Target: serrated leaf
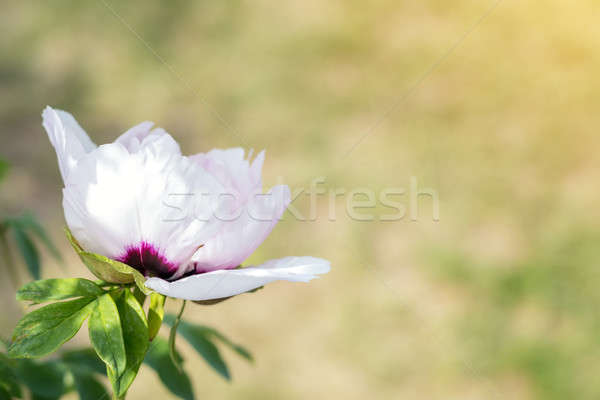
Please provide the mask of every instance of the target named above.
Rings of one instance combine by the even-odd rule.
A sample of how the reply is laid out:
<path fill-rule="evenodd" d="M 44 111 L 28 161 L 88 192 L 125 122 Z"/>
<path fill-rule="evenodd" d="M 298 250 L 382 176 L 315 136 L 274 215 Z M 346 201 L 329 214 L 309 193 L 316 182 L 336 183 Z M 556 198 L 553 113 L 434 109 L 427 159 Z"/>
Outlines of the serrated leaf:
<path fill-rule="evenodd" d="M 35 279 L 40 279 L 40 265 L 39 254 L 35 246 L 26 232 L 22 229 L 20 227 L 14 226 L 12 231 L 17 247 L 23 258 L 30 274 Z"/>
<path fill-rule="evenodd" d="M 8 351 L 9 356 L 15 358 L 27 358 L 40 357 L 52 353 L 77 333 L 85 319 L 89 316 L 94 305 L 93 298 L 82 298 L 74 300 L 49 304 L 26 315 L 19 321 L 14 331 L 12 341 Z"/>
<path fill-rule="evenodd" d="M 117 392 L 118 396 L 123 396 L 133 382 L 143 361 L 149 346 L 148 325 L 144 311 L 134 296 L 129 290 L 125 290 L 116 302 L 120 317 L 126 354 L 126 367 L 124 371 L 117 380 Z"/>
<path fill-rule="evenodd" d="M 66 234 L 72 246 L 78 254 L 81 260 L 94 275 L 105 282 L 122 284 L 135 282 L 137 286 L 144 294 L 148 295 L 153 292 L 144 285 L 145 279 L 143 275 L 135 269 L 123 263 L 113 260 L 101 255 L 84 251 L 77 241 L 72 235 L 69 229 L 65 228 Z"/>
<path fill-rule="evenodd" d="M 161 326 L 164 315 L 164 305 L 167 297 L 155 292 L 150 295 L 150 306 L 148 310 L 148 319 L 149 339 L 152 341 L 159 331 Z"/>
<path fill-rule="evenodd" d="M 94 350 L 90 348 L 84 348 L 86 349 L 69 350 L 71 351 L 62 352 L 61 357 L 62 362 L 71 369 L 75 369 L 78 371 L 91 374 L 95 373 L 102 374 L 106 374 L 106 368 L 104 363 L 99 358 Z"/>
<path fill-rule="evenodd" d="M 17 364 L 16 373 L 22 382 L 29 388 L 31 392 L 39 396 L 49 398 L 59 398 L 65 391 L 65 379 L 66 369 L 60 364 L 52 361 L 40 363 L 29 360 L 20 360 Z"/>
<path fill-rule="evenodd" d="M 180 327 L 180 328 L 187 329 L 188 326 L 192 326 L 195 331 L 207 337 L 212 341 L 212 339 L 216 339 L 233 350 L 233 351 L 250 362 L 254 362 L 253 357 L 249 351 L 242 346 L 233 342 L 225 336 L 213 328 L 203 325 L 199 325 L 191 323 L 186 321 L 182 321 Z M 167 314 L 164 318 L 165 323 L 171 326 L 175 320 L 175 316 L 171 314 Z M 184 325 L 187 328 L 183 328 Z M 183 334 L 183 331 L 180 332 Z"/>
<path fill-rule="evenodd" d="M 175 395 L 184 400 L 194 400 L 193 389 L 189 378 L 185 371 L 178 371 L 171 359 L 169 353 L 169 345 L 167 341 L 161 337 L 157 336 L 152 343 L 145 359 L 143 362 L 156 371 L 162 383 Z"/>
<path fill-rule="evenodd" d="M 80 400 L 109 400 L 110 396 L 103 384 L 98 381 L 93 375 L 85 373 L 78 372 L 75 370 L 71 370 L 72 374 L 76 390 L 77 390 Z"/>
<path fill-rule="evenodd" d="M 94 349 L 100 358 L 107 366 L 107 372 L 116 393 L 118 388 L 116 379 L 121 376 L 126 366 L 126 356 L 121 323 L 117 307 L 111 295 L 108 293 L 98 297 L 88 323 L 90 340 Z"/>
<path fill-rule="evenodd" d="M 96 297 L 105 292 L 100 287 L 90 280 L 79 278 L 69 278 L 67 279 L 52 279 L 40 280 L 29 283 L 20 288 L 17 292 L 16 299 L 22 301 L 32 301 L 36 303 L 40 303 L 55 300 L 60 300 L 77 297 Z"/>

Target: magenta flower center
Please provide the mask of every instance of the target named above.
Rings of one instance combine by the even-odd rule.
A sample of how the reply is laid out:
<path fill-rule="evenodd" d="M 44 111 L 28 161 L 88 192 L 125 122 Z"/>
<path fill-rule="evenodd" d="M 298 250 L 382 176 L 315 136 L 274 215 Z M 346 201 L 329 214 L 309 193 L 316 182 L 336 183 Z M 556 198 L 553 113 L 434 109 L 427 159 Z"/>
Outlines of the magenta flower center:
<path fill-rule="evenodd" d="M 168 261 L 159 251 L 155 246 L 147 242 L 143 242 L 138 245 L 133 246 L 129 246 L 126 250 L 125 254 L 117 258 L 117 260 L 134 268 L 147 277 L 154 276 L 166 279 L 173 275 L 179 267 L 173 263 Z"/>

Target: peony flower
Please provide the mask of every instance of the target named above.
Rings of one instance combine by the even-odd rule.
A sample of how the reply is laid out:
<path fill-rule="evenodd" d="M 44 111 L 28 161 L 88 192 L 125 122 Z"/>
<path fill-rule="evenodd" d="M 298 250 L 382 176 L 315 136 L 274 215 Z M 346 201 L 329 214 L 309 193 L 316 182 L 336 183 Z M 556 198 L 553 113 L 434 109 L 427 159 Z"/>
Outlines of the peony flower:
<path fill-rule="evenodd" d="M 217 150 L 191 156 L 182 156 L 178 143 L 162 128 L 153 128 L 153 122 L 144 122 L 129 129 L 112 143 L 96 146 L 70 113 L 48 107 L 43 112 L 43 125 L 56 152 L 60 171 L 64 182 L 63 203 L 66 222 L 73 236 L 85 251 L 98 254 L 131 266 L 146 277 L 145 286 L 167 296 L 197 301 L 225 298 L 255 289 L 275 280 L 307 282 L 330 269 L 329 261 L 312 257 L 289 257 L 268 261 L 258 266 L 238 268 L 266 238 L 290 203 L 290 191 L 286 185 L 275 186 L 266 194 L 262 193 L 261 172 L 265 152 L 259 153 L 251 162 L 240 148 Z"/>

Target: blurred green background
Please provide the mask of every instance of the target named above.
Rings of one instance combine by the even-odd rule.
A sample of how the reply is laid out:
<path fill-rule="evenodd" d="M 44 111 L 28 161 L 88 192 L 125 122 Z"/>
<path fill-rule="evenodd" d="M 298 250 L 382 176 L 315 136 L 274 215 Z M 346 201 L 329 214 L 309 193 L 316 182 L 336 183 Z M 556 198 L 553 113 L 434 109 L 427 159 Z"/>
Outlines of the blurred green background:
<path fill-rule="evenodd" d="M 316 221 L 296 221 L 289 213 L 250 261 L 293 255 L 313 255 L 331 259 L 334 268 L 328 275 L 308 285 L 278 283 L 213 307 L 188 307 L 187 319 L 212 325 L 251 350 L 258 361 L 252 366 L 226 352 L 235 380 L 229 385 L 189 351 L 184 351 L 198 397 L 227 399 L 388 398 L 419 399 L 596 399 L 600 397 L 600 294 L 599 155 L 600 97 L 600 3 L 591 0 L 503 1 L 446 57 L 442 58 L 494 3 L 480 0 L 370 1 L 129 1 L 46 1 L 6 2 L 0 15 L 0 156 L 13 165 L 0 193 L 3 214 L 12 214 L 28 208 L 38 215 L 64 253 L 64 268 L 46 256 L 45 277 L 90 276 L 70 251 L 62 233 L 61 181 L 54 153 L 41 126 L 40 114 L 45 104 L 71 111 L 97 144 L 110 141 L 135 123 L 151 119 L 171 132 L 187 154 L 234 146 L 268 150 L 264 174 L 267 188 L 282 178 L 293 188 L 305 186 L 316 176 L 326 177 L 326 187 L 408 188 L 411 175 L 440 194 L 440 221 L 432 221 L 429 199 L 421 199 L 419 221 L 358 222 L 344 215 L 345 199 L 338 196 L 336 221 L 327 220 L 328 197 L 319 197 Z M 6 338 L 23 311 L 14 299 L 15 288 L 2 272 L 0 334 Z M 128 399 L 171 398 L 150 370 L 144 367 Z M 309 211 L 308 197 L 302 195 L 294 204 L 303 214 Z M 371 132 L 347 158 L 345 153 L 367 132 Z M 81 345 L 88 339 L 85 332 L 77 337 Z"/>

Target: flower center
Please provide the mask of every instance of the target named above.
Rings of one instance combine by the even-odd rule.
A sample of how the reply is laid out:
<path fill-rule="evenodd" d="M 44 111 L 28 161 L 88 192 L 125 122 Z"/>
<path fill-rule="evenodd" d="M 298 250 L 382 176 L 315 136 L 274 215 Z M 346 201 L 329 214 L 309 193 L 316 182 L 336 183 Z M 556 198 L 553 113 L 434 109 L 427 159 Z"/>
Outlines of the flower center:
<path fill-rule="evenodd" d="M 137 245 L 128 247 L 124 255 L 120 256 L 117 260 L 134 268 L 146 276 L 154 276 L 166 279 L 173 275 L 177 271 L 178 266 L 168 261 L 153 244 L 143 242 Z"/>

